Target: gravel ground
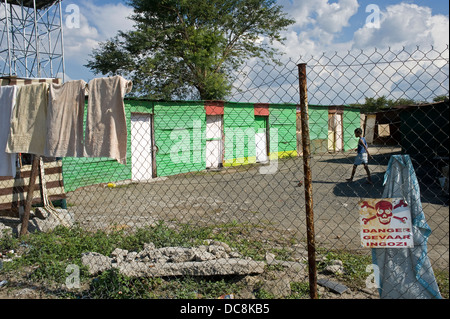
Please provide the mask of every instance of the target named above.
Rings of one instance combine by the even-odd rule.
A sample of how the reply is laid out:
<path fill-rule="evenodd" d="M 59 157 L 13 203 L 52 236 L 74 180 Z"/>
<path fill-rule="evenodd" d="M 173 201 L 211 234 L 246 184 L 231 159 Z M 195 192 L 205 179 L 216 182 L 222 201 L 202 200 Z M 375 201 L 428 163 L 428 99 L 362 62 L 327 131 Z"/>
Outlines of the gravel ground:
<path fill-rule="evenodd" d="M 218 225 L 226 223 L 252 224 L 260 231 L 255 233 L 259 236 L 275 237 L 282 235 L 293 236 L 300 241 L 306 242 L 306 215 L 304 187 L 298 186 L 298 182 L 303 180 L 303 159 L 299 157 L 279 160 L 275 174 L 260 174 L 261 166 L 249 165 L 239 167 L 225 168 L 219 171 L 208 171 L 191 173 L 157 179 L 144 183 L 120 182 L 113 189 L 102 185 L 86 187 L 68 194 L 69 210 L 74 213 L 76 220 L 84 227 L 91 229 L 114 227 L 140 227 L 153 224 L 160 220 L 170 223 L 186 223 L 204 225 Z M 397 153 L 400 149 L 386 148 L 371 148 L 372 158 L 369 165 L 374 185 L 365 184 L 365 170 L 360 166 L 352 183 L 346 181 L 350 174 L 355 153 L 314 155 L 311 160 L 313 187 L 313 208 L 315 227 L 316 243 L 327 248 L 342 248 L 367 252 L 360 244 L 358 217 L 359 213 L 357 204 L 361 198 L 381 198 L 383 191 L 383 178 L 390 156 Z M 449 224 L 448 197 L 443 197 L 437 183 L 431 183 L 427 180 L 421 186 L 422 203 L 427 221 L 433 231 L 429 241 L 429 256 L 435 266 L 448 270 Z"/>
<path fill-rule="evenodd" d="M 104 229 L 134 229 L 162 221 L 175 227 L 181 223 L 215 226 L 218 232 L 225 225 L 251 225 L 250 230 L 246 235 L 274 248 L 282 248 L 287 245 L 296 261 L 306 260 L 306 225 L 305 188 L 297 183 L 304 180 L 302 157 L 278 160 L 275 174 L 261 174 L 262 165 L 250 165 L 222 169 L 217 171 L 204 171 L 154 179 L 144 183 L 134 183 L 130 181 L 117 182 L 115 187 L 111 188 L 106 185 L 96 185 L 82 188 L 68 194 L 68 209 L 82 227 L 89 230 Z M 381 198 L 383 191 L 383 178 L 390 156 L 399 152 L 397 148 L 370 148 L 372 158 L 369 165 L 374 185 L 366 184 L 365 171 L 359 167 L 352 183 L 346 181 L 350 174 L 355 153 L 314 155 L 311 159 L 313 192 L 313 206 L 316 247 L 328 249 L 344 249 L 363 254 L 370 254 L 370 250 L 360 246 L 358 201 L 363 198 Z M 423 207 L 427 221 L 433 232 L 429 240 L 428 253 L 434 269 L 449 269 L 449 218 L 448 197 L 443 196 L 438 184 L 431 178 L 419 178 Z M 378 299 L 376 289 L 352 288 L 341 294 L 334 293 L 323 287 L 318 287 L 321 299 Z M 0 288 L 0 298 L 27 299 L 50 298 L 55 296 L 41 294 L 40 289 L 25 288 L 8 291 Z M 288 268 L 279 278 L 307 281 L 307 273 L 293 272 Z M 252 298 L 249 290 L 243 298 Z M 325 278 L 324 274 L 318 273 L 318 279 Z M 293 237 L 296 244 L 289 244 Z M 277 276 L 272 272 L 270 276 Z"/>

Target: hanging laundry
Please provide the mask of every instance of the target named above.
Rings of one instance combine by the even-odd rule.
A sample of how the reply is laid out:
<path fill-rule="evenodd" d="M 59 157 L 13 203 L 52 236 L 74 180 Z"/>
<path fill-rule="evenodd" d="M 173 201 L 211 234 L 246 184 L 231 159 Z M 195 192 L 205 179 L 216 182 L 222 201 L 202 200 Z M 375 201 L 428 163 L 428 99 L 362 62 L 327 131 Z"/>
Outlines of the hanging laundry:
<path fill-rule="evenodd" d="M 48 102 L 48 83 L 41 83 L 37 84 L 26 85 L 19 88 L 15 107 L 12 114 L 11 123 L 6 152 L 11 153 L 26 153 L 39 155 L 43 155 L 45 146 L 47 130 L 46 126 Z"/>
<path fill-rule="evenodd" d="M 47 115 L 47 134 L 45 152 L 45 156 L 52 157 L 84 157 L 83 131 L 84 132 L 83 126 L 85 102 L 85 94 L 86 82 L 82 80 L 76 80 L 67 82 L 63 84 L 58 84 L 54 83 L 50 85 L 49 94 L 49 101 Z"/>
<path fill-rule="evenodd" d="M 127 148 L 127 127 L 123 99 L 125 94 L 130 92 L 132 88 L 132 82 L 127 80 L 120 76 L 94 79 L 89 82 L 89 90 L 85 140 L 85 145 L 86 157 L 106 157 L 115 159 L 122 164 L 126 164 Z"/>
<path fill-rule="evenodd" d="M 18 87 L 16 86 L 0 86 L 0 176 L 15 177 L 16 173 L 16 154 L 5 153 L 5 151 L 8 139 L 10 129 L 11 117 L 16 102 L 16 98 Z"/>

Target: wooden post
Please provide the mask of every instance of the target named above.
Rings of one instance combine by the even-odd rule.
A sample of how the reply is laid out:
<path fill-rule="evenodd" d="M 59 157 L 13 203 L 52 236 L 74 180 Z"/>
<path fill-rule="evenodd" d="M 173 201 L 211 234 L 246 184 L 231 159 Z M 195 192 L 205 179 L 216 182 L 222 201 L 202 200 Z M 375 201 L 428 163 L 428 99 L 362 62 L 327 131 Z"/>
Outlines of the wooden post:
<path fill-rule="evenodd" d="M 26 235 L 28 231 L 28 227 L 33 197 L 34 191 L 35 190 L 36 178 L 39 172 L 39 169 L 40 157 L 36 155 L 33 155 L 33 158 L 30 178 L 29 183 L 25 208 L 24 214 L 22 219 L 22 223 L 20 232 L 20 236 Z"/>
<path fill-rule="evenodd" d="M 308 108 L 307 85 L 306 68 L 306 64 L 299 64 L 298 67 L 299 74 L 300 96 L 301 117 L 302 131 L 302 144 L 303 150 L 304 172 L 305 200 L 306 206 L 307 239 L 307 242 L 309 277 L 310 295 L 311 299 L 318 299 L 317 290 L 317 277 L 315 251 L 315 242 L 314 221 L 313 206 L 312 183 L 312 177 L 310 163 L 310 156 L 311 158 L 310 147 L 309 120 Z"/>

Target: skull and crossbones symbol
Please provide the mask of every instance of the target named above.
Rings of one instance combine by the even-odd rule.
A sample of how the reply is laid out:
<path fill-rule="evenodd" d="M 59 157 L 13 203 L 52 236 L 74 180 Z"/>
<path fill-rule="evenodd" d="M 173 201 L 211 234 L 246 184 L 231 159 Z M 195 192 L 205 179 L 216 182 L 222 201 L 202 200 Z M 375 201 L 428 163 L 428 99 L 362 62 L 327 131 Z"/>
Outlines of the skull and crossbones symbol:
<path fill-rule="evenodd" d="M 393 216 L 392 210 L 396 208 L 408 206 L 402 199 L 397 205 L 393 206 L 391 202 L 382 200 L 376 203 L 374 207 L 369 205 L 367 201 L 364 201 L 361 207 L 362 208 L 366 207 L 374 209 L 377 214 L 369 218 L 363 218 L 362 220 L 365 225 L 371 220 L 378 218 L 379 222 L 384 225 L 389 225 L 391 221 L 391 217 L 401 221 L 402 223 L 406 223 L 407 217 L 401 217 Z"/>

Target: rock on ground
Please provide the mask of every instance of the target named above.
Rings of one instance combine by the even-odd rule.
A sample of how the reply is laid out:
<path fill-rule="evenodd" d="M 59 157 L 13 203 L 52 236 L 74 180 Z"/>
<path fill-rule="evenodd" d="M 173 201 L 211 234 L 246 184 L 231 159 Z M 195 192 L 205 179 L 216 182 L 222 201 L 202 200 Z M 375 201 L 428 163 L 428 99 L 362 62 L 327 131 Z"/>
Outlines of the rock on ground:
<path fill-rule="evenodd" d="M 196 247 L 165 247 L 157 249 L 153 243 L 145 244 L 143 249 L 139 252 L 129 252 L 123 249 L 117 248 L 111 253 L 111 258 L 94 252 L 84 253 L 82 259 L 82 263 L 88 267 L 91 274 L 93 275 L 115 267 L 123 274 L 129 276 L 147 276 L 152 277 L 175 276 L 183 276 L 187 275 L 196 276 L 231 275 L 259 274 L 264 272 L 265 262 L 260 262 L 241 257 L 238 253 L 233 251 L 227 244 L 215 242 L 211 241 L 209 245 L 203 245 Z"/>

